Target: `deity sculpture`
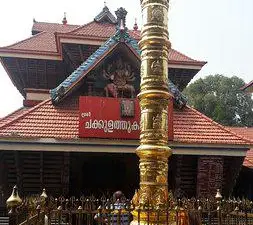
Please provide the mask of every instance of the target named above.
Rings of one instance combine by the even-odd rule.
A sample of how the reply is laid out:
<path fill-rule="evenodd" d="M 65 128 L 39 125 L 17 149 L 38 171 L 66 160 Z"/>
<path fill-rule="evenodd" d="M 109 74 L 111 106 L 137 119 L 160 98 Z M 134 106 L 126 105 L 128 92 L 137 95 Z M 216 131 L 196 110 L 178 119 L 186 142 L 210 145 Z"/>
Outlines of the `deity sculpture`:
<path fill-rule="evenodd" d="M 112 82 L 111 83 L 107 84 L 105 88 L 106 97 L 107 97 L 111 96 L 116 98 L 121 97 L 127 97 L 134 98 L 135 96 L 135 89 L 133 85 L 129 84 L 131 82 L 135 80 L 134 72 L 131 66 L 131 65 L 126 62 L 123 62 L 122 58 L 119 58 L 111 64 L 108 65 L 106 69 L 103 70 L 103 77 L 108 80 Z"/>

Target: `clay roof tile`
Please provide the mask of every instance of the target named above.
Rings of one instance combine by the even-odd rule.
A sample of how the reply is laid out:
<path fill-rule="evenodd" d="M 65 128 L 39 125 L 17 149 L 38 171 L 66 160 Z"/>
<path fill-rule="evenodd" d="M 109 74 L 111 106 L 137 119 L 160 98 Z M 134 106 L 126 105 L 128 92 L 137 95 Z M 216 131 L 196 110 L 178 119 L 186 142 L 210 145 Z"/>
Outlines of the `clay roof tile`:
<path fill-rule="evenodd" d="M 78 99 L 73 97 L 65 101 L 55 107 L 49 99 L 28 110 L 22 114 L 17 116 L 9 122 L 5 123 L 0 126 L 0 138 L 17 136 L 24 138 L 38 137 L 43 138 L 68 139 L 78 139 L 79 120 Z M 202 143 L 209 144 L 245 145 L 249 144 L 247 139 L 245 139 L 240 136 L 235 134 L 207 117 L 191 107 L 188 106 L 181 110 L 174 110 L 174 141 L 179 143 L 202 144 Z"/>

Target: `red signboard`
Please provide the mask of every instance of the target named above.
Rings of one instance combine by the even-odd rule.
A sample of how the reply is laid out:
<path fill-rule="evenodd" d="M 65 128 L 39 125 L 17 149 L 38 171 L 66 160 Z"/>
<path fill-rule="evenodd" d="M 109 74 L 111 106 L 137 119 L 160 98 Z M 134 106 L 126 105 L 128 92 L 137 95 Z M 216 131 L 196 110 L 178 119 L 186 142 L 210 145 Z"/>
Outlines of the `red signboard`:
<path fill-rule="evenodd" d="M 116 139 L 139 139 L 140 133 L 140 112 L 139 101 L 136 99 L 131 99 L 109 98 L 101 97 L 81 96 L 79 99 L 79 137 L 109 138 Z M 171 119 L 171 115 L 168 117 Z M 171 129 L 169 128 L 169 134 Z"/>

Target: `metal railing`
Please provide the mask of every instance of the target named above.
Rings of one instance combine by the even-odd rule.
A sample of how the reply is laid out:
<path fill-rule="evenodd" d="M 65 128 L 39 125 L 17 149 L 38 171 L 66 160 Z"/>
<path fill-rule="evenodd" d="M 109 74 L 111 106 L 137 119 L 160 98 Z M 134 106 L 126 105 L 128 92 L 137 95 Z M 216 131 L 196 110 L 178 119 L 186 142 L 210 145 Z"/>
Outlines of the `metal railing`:
<path fill-rule="evenodd" d="M 51 196 L 48 197 L 44 189 L 42 196 L 24 197 L 20 205 L 9 204 L 9 209 L 10 225 L 40 225 L 44 224 L 51 225 L 102 225 L 127 225 L 131 223 L 132 219 L 132 213 L 134 210 L 138 213 L 139 223 L 144 217 L 148 224 L 159 223 L 161 217 L 166 216 L 166 224 L 183 225 L 253 225 L 253 202 L 245 199 L 222 199 L 219 190 L 215 197 L 207 199 L 203 198 L 199 199 L 193 198 L 189 199 L 185 198 L 179 199 L 169 199 L 165 209 L 158 206 L 155 208 L 149 204 L 136 208 L 131 201 L 125 198 L 117 199 L 103 197 L 97 199 L 93 196 L 82 196 L 79 198 L 73 197 L 67 198 L 63 197 L 55 198 Z M 9 197 L 14 201 L 16 195 Z"/>

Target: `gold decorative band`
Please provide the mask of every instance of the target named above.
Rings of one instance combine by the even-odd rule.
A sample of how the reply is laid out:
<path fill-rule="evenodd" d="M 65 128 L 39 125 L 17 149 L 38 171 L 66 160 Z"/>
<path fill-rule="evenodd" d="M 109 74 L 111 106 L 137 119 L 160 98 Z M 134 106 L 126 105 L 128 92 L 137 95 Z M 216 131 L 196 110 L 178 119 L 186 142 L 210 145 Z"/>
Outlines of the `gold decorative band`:
<path fill-rule="evenodd" d="M 140 159 L 140 187 L 133 197 L 133 203 L 137 209 L 148 207 L 157 208 L 157 207 L 166 209 L 168 198 L 168 158 L 171 154 L 171 150 L 168 146 L 168 122 L 173 122 L 168 120 L 168 104 L 171 96 L 168 91 L 168 52 L 170 47 L 170 43 L 168 37 L 168 10 L 169 4 L 167 0 L 142 0 L 141 3 L 143 19 L 143 27 L 141 33 L 141 39 L 139 43 L 141 51 L 141 90 L 138 96 L 140 101 L 141 113 L 141 124 L 140 145 L 137 149 L 136 152 Z M 169 219 L 165 211 L 159 215 L 154 211 L 148 214 L 144 211 L 139 211 L 135 210 L 133 213 L 134 219 L 132 223 L 150 224 L 167 223 Z"/>

